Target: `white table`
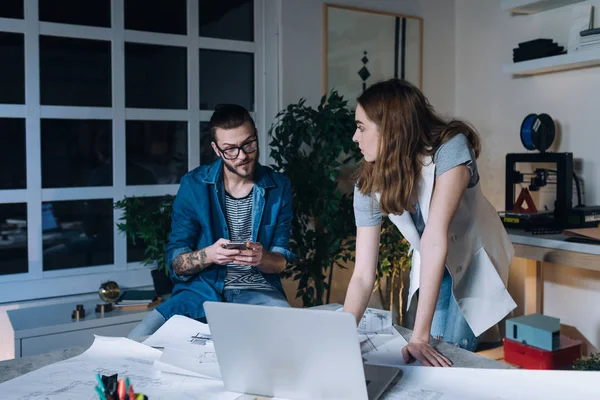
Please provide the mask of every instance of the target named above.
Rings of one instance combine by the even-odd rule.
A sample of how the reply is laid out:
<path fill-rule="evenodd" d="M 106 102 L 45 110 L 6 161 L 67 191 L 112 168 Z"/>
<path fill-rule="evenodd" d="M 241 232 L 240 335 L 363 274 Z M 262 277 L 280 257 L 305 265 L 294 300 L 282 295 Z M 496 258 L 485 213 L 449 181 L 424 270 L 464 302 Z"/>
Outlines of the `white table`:
<path fill-rule="evenodd" d="M 515 257 L 526 259 L 525 290 L 525 314 L 543 313 L 543 277 L 544 263 L 571 266 L 577 268 L 600 271 L 600 245 L 569 242 L 565 240 L 565 236 L 561 234 L 541 235 L 536 235 L 519 230 L 509 229 L 508 232 L 515 249 Z"/>

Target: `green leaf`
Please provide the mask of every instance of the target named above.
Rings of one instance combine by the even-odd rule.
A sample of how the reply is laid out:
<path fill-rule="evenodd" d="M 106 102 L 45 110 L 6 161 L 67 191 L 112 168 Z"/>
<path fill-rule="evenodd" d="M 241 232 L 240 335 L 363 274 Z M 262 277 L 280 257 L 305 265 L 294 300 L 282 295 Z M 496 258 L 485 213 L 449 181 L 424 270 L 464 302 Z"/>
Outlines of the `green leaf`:
<path fill-rule="evenodd" d="M 165 248 L 170 232 L 170 227 L 172 209 L 172 205 L 175 197 L 170 195 L 169 196 L 141 198 L 135 197 L 126 197 L 114 203 L 114 208 L 121 211 L 121 215 L 117 224 L 117 229 L 121 232 L 125 233 L 130 241 L 135 245 L 140 244 L 144 246 L 144 253 L 146 257 L 142 262 L 145 265 L 152 265 L 156 264 L 158 268 L 168 275 L 168 267 L 166 264 L 166 252 Z"/>

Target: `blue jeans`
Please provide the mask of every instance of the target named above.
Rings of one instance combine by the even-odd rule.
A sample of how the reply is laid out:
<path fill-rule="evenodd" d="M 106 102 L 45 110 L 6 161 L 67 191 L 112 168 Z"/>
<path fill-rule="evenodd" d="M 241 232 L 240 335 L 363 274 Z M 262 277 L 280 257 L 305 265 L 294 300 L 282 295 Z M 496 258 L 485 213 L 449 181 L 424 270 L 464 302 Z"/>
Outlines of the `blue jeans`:
<path fill-rule="evenodd" d="M 287 301 L 281 293 L 275 290 L 253 290 L 231 289 L 225 289 L 223 295 L 223 301 L 234 303 L 260 305 L 282 307 L 290 307 Z M 164 317 L 156 310 L 153 310 L 129 333 L 128 338 L 133 339 L 149 336 L 156 332 L 166 321 Z M 207 322 L 203 317 L 202 322 Z"/>
<path fill-rule="evenodd" d="M 446 267 L 444 274 L 437 303 L 432 322 L 431 331 L 431 336 L 445 342 L 453 344 L 470 351 L 474 351 L 478 344 L 479 340 L 474 334 L 461 312 L 455 299 L 452 292 L 452 277 Z"/>

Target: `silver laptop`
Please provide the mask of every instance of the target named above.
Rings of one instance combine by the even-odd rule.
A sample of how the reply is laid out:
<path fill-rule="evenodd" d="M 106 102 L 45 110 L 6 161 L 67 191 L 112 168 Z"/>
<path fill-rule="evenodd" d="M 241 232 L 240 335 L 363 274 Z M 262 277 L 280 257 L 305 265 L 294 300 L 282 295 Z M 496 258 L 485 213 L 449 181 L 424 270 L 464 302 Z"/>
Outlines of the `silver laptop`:
<path fill-rule="evenodd" d="M 312 399 L 377 400 L 401 372 L 398 368 L 368 365 L 363 365 L 355 319 L 351 314 L 321 310 L 272 307 L 229 303 L 205 302 L 204 306 L 214 342 L 216 354 L 226 389 L 230 391 L 295 400 Z"/>

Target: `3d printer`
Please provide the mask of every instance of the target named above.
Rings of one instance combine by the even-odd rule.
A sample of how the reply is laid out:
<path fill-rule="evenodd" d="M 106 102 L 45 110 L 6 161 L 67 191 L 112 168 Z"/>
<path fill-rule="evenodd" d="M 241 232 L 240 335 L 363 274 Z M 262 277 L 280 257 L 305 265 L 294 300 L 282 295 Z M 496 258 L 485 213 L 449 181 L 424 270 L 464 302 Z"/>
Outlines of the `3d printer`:
<path fill-rule="evenodd" d="M 521 140 L 526 150 L 538 150 L 540 153 L 510 153 L 506 155 L 505 211 L 500 213 L 501 219 L 506 227 L 517 228 L 539 234 L 546 233 L 559 233 L 568 228 L 597 227 L 600 222 L 600 207 L 586 207 L 583 203 L 583 198 L 580 181 L 573 169 L 573 154 L 546 152 L 555 139 L 555 123 L 548 114 L 530 114 L 524 120 L 521 126 Z M 542 205 L 541 196 L 537 195 L 539 205 L 535 204 L 532 194 L 550 186 L 555 186 L 555 200 Z M 527 164 L 529 171 L 521 173 L 516 164 Z M 515 188 L 522 187 L 519 195 L 515 198 Z M 577 204 L 573 206 L 573 191 L 577 198 Z M 533 168 L 534 163 L 539 167 Z"/>

